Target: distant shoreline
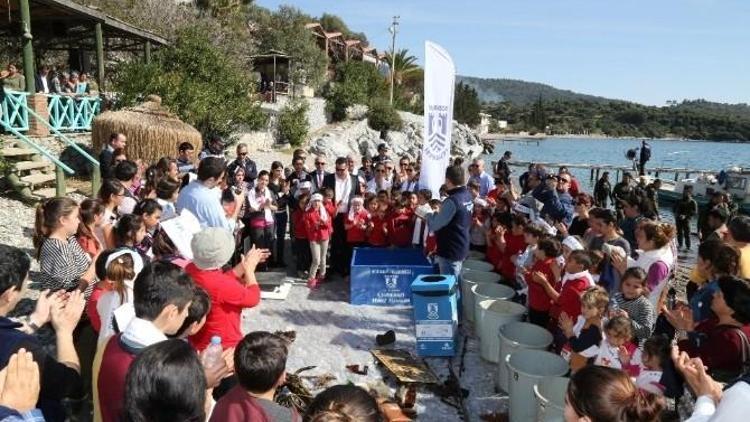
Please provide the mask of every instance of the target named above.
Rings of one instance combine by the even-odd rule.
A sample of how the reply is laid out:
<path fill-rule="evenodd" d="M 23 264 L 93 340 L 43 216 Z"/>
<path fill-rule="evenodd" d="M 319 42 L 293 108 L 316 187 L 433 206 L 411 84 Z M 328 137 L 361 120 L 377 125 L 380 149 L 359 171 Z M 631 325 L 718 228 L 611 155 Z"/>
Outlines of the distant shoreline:
<path fill-rule="evenodd" d="M 602 134 L 580 134 L 530 135 L 526 133 L 510 133 L 508 134 L 484 134 L 479 137 L 484 141 L 489 141 L 494 142 L 507 140 L 512 141 L 540 141 L 548 138 L 559 139 L 582 139 L 605 140 L 635 140 L 639 141 L 644 139 L 648 141 L 666 141 L 689 142 L 735 143 L 748 143 L 740 140 L 725 140 L 721 141 L 717 140 L 679 138 L 674 137 L 654 138 L 650 138 L 626 136 L 615 137 Z"/>

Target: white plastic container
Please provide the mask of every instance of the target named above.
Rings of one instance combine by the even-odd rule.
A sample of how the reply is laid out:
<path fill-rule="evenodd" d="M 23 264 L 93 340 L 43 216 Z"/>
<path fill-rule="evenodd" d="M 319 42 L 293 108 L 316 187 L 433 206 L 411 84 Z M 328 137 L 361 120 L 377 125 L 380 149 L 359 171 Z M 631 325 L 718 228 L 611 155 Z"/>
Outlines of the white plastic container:
<path fill-rule="evenodd" d="M 485 260 L 486 254 L 482 252 L 472 250 L 470 251 L 469 252 L 468 257 L 469 259 L 478 260 Z"/>
<path fill-rule="evenodd" d="M 490 263 L 482 260 L 468 259 L 462 263 L 462 269 L 465 269 L 475 271 L 484 271 L 488 272 L 493 270 L 494 266 Z"/>
<path fill-rule="evenodd" d="M 543 377 L 534 387 L 534 393 L 537 404 L 537 421 L 544 422 L 564 422 L 565 397 L 570 379 L 566 377 Z"/>
<path fill-rule="evenodd" d="M 479 315 L 479 309 L 478 304 L 483 300 L 491 299 L 504 300 L 511 300 L 515 295 L 515 290 L 505 285 L 494 283 L 482 283 L 471 287 L 471 293 L 474 297 L 474 317 L 475 325 L 479 323 L 478 317 Z M 476 331 L 477 335 L 482 335 L 481 331 L 478 328 Z M 497 330 L 492 334 L 496 337 Z"/>
<path fill-rule="evenodd" d="M 464 320 L 473 321 L 474 319 L 474 297 L 471 290 L 473 286 L 477 284 L 494 283 L 494 284 L 499 283 L 502 278 L 498 273 L 482 271 L 478 271 L 463 269 L 460 282 L 461 288 L 461 315 Z"/>
<path fill-rule="evenodd" d="M 500 342 L 498 363 L 498 371 L 496 379 L 496 385 L 497 389 L 505 392 L 509 392 L 508 376 L 509 376 L 507 367 L 505 363 L 507 356 L 519 349 L 542 350 L 547 349 L 553 340 L 552 334 L 547 330 L 531 323 L 521 322 L 511 322 L 499 328 L 498 333 Z"/>
<path fill-rule="evenodd" d="M 569 370 L 568 362 L 559 355 L 545 351 L 537 350 L 517 350 L 507 358 L 507 364 L 509 371 L 510 422 L 524 422 L 536 420 L 537 412 L 537 404 L 533 394 L 534 386 L 546 377 L 565 375 Z"/>
<path fill-rule="evenodd" d="M 519 304 L 505 300 L 491 299 L 480 300 L 476 298 L 476 327 L 480 340 L 480 356 L 489 362 L 498 363 L 499 355 L 500 340 L 497 334 L 500 327 L 508 323 L 520 321 L 523 316 L 526 312 L 526 308 Z M 476 290 L 484 286 L 492 286 L 490 285 L 477 285 L 472 289 Z"/>

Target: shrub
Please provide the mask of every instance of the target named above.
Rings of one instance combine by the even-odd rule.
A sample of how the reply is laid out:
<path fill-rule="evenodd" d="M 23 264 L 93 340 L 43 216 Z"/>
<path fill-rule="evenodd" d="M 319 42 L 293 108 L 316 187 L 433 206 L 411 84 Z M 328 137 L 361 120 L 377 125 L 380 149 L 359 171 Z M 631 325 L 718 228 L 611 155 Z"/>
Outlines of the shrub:
<path fill-rule="evenodd" d="M 324 95 L 326 99 L 326 111 L 331 114 L 333 121 L 340 121 L 346 119 L 346 109 L 355 104 L 366 104 L 375 98 L 385 98 L 387 84 L 383 77 L 372 64 L 355 61 L 341 63 L 337 68 L 335 80 Z"/>
<path fill-rule="evenodd" d="M 308 133 L 309 127 L 309 123 L 307 117 L 307 112 L 310 105 L 304 100 L 288 102 L 281 111 L 278 117 L 278 134 L 281 139 L 287 141 L 293 146 L 297 146 L 301 145 Z"/>
<path fill-rule="evenodd" d="M 163 103 L 179 116 L 182 120 L 194 126 L 204 134 L 231 135 L 241 124 L 253 129 L 260 129 L 267 121 L 259 106 L 251 100 L 250 94 L 254 92 L 255 88 L 242 67 L 223 51 L 216 48 L 202 28 L 198 26 L 180 31 L 176 41 L 156 52 L 151 64 L 144 64 L 139 58 L 122 66 L 115 77 L 116 90 L 122 94 L 122 106 L 128 106 L 138 102 L 147 95 L 154 94 L 161 96 Z"/>
<path fill-rule="evenodd" d="M 403 124 L 402 119 L 394 107 L 384 100 L 375 100 L 370 105 L 367 116 L 369 127 L 376 131 L 400 130 Z"/>

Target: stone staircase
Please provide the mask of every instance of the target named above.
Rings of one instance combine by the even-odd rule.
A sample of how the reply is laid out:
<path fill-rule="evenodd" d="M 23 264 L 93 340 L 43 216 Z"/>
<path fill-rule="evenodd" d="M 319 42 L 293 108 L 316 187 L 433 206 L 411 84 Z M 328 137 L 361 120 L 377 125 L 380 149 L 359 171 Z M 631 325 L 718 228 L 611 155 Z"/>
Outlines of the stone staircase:
<path fill-rule="evenodd" d="M 19 194 L 23 199 L 37 201 L 56 196 L 55 182 L 56 178 L 54 165 L 39 154 L 36 150 L 28 148 L 23 142 L 5 138 L 3 142 L 0 154 L 5 160 L 7 166 L 4 177 L 7 185 Z M 75 189 L 68 188 L 67 193 L 73 192 Z"/>

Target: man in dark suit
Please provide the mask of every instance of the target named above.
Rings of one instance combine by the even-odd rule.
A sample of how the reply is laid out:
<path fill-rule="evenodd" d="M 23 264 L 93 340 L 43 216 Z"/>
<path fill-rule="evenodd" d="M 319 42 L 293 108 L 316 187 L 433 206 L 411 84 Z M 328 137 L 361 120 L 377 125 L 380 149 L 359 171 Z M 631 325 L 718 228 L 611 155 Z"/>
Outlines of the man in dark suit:
<path fill-rule="evenodd" d="M 119 148 L 125 148 L 126 144 L 126 136 L 121 133 L 112 133 L 107 144 L 103 148 L 99 156 L 100 169 L 101 179 L 104 180 L 114 178 L 114 168 L 116 163 L 113 163 L 113 152 Z"/>
<path fill-rule="evenodd" d="M 324 179 L 323 187 L 330 188 L 334 191 L 334 201 L 337 207 L 336 214 L 333 221 L 333 233 L 331 245 L 331 255 L 332 269 L 340 274 L 344 276 L 348 276 L 350 270 L 349 266 L 351 258 L 352 252 L 346 241 L 346 232 L 344 224 L 348 214 L 350 204 L 353 197 L 361 194 L 360 186 L 358 182 L 357 177 L 351 174 L 345 157 L 338 157 L 335 163 L 335 173 L 327 175 Z"/>
<path fill-rule="evenodd" d="M 325 156 L 317 156 L 315 160 L 315 170 L 310 173 L 312 184 L 312 192 L 315 193 L 319 192 L 323 188 L 323 184 L 326 177 L 332 176 L 333 174 L 325 170 L 327 165 Z"/>
<path fill-rule="evenodd" d="M 37 93 L 48 94 L 51 92 L 51 86 L 49 79 L 48 80 L 49 74 L 49 68 L 46 66 L 41 66 L 39 71 L 35 78 L 35 87 Z"/>

